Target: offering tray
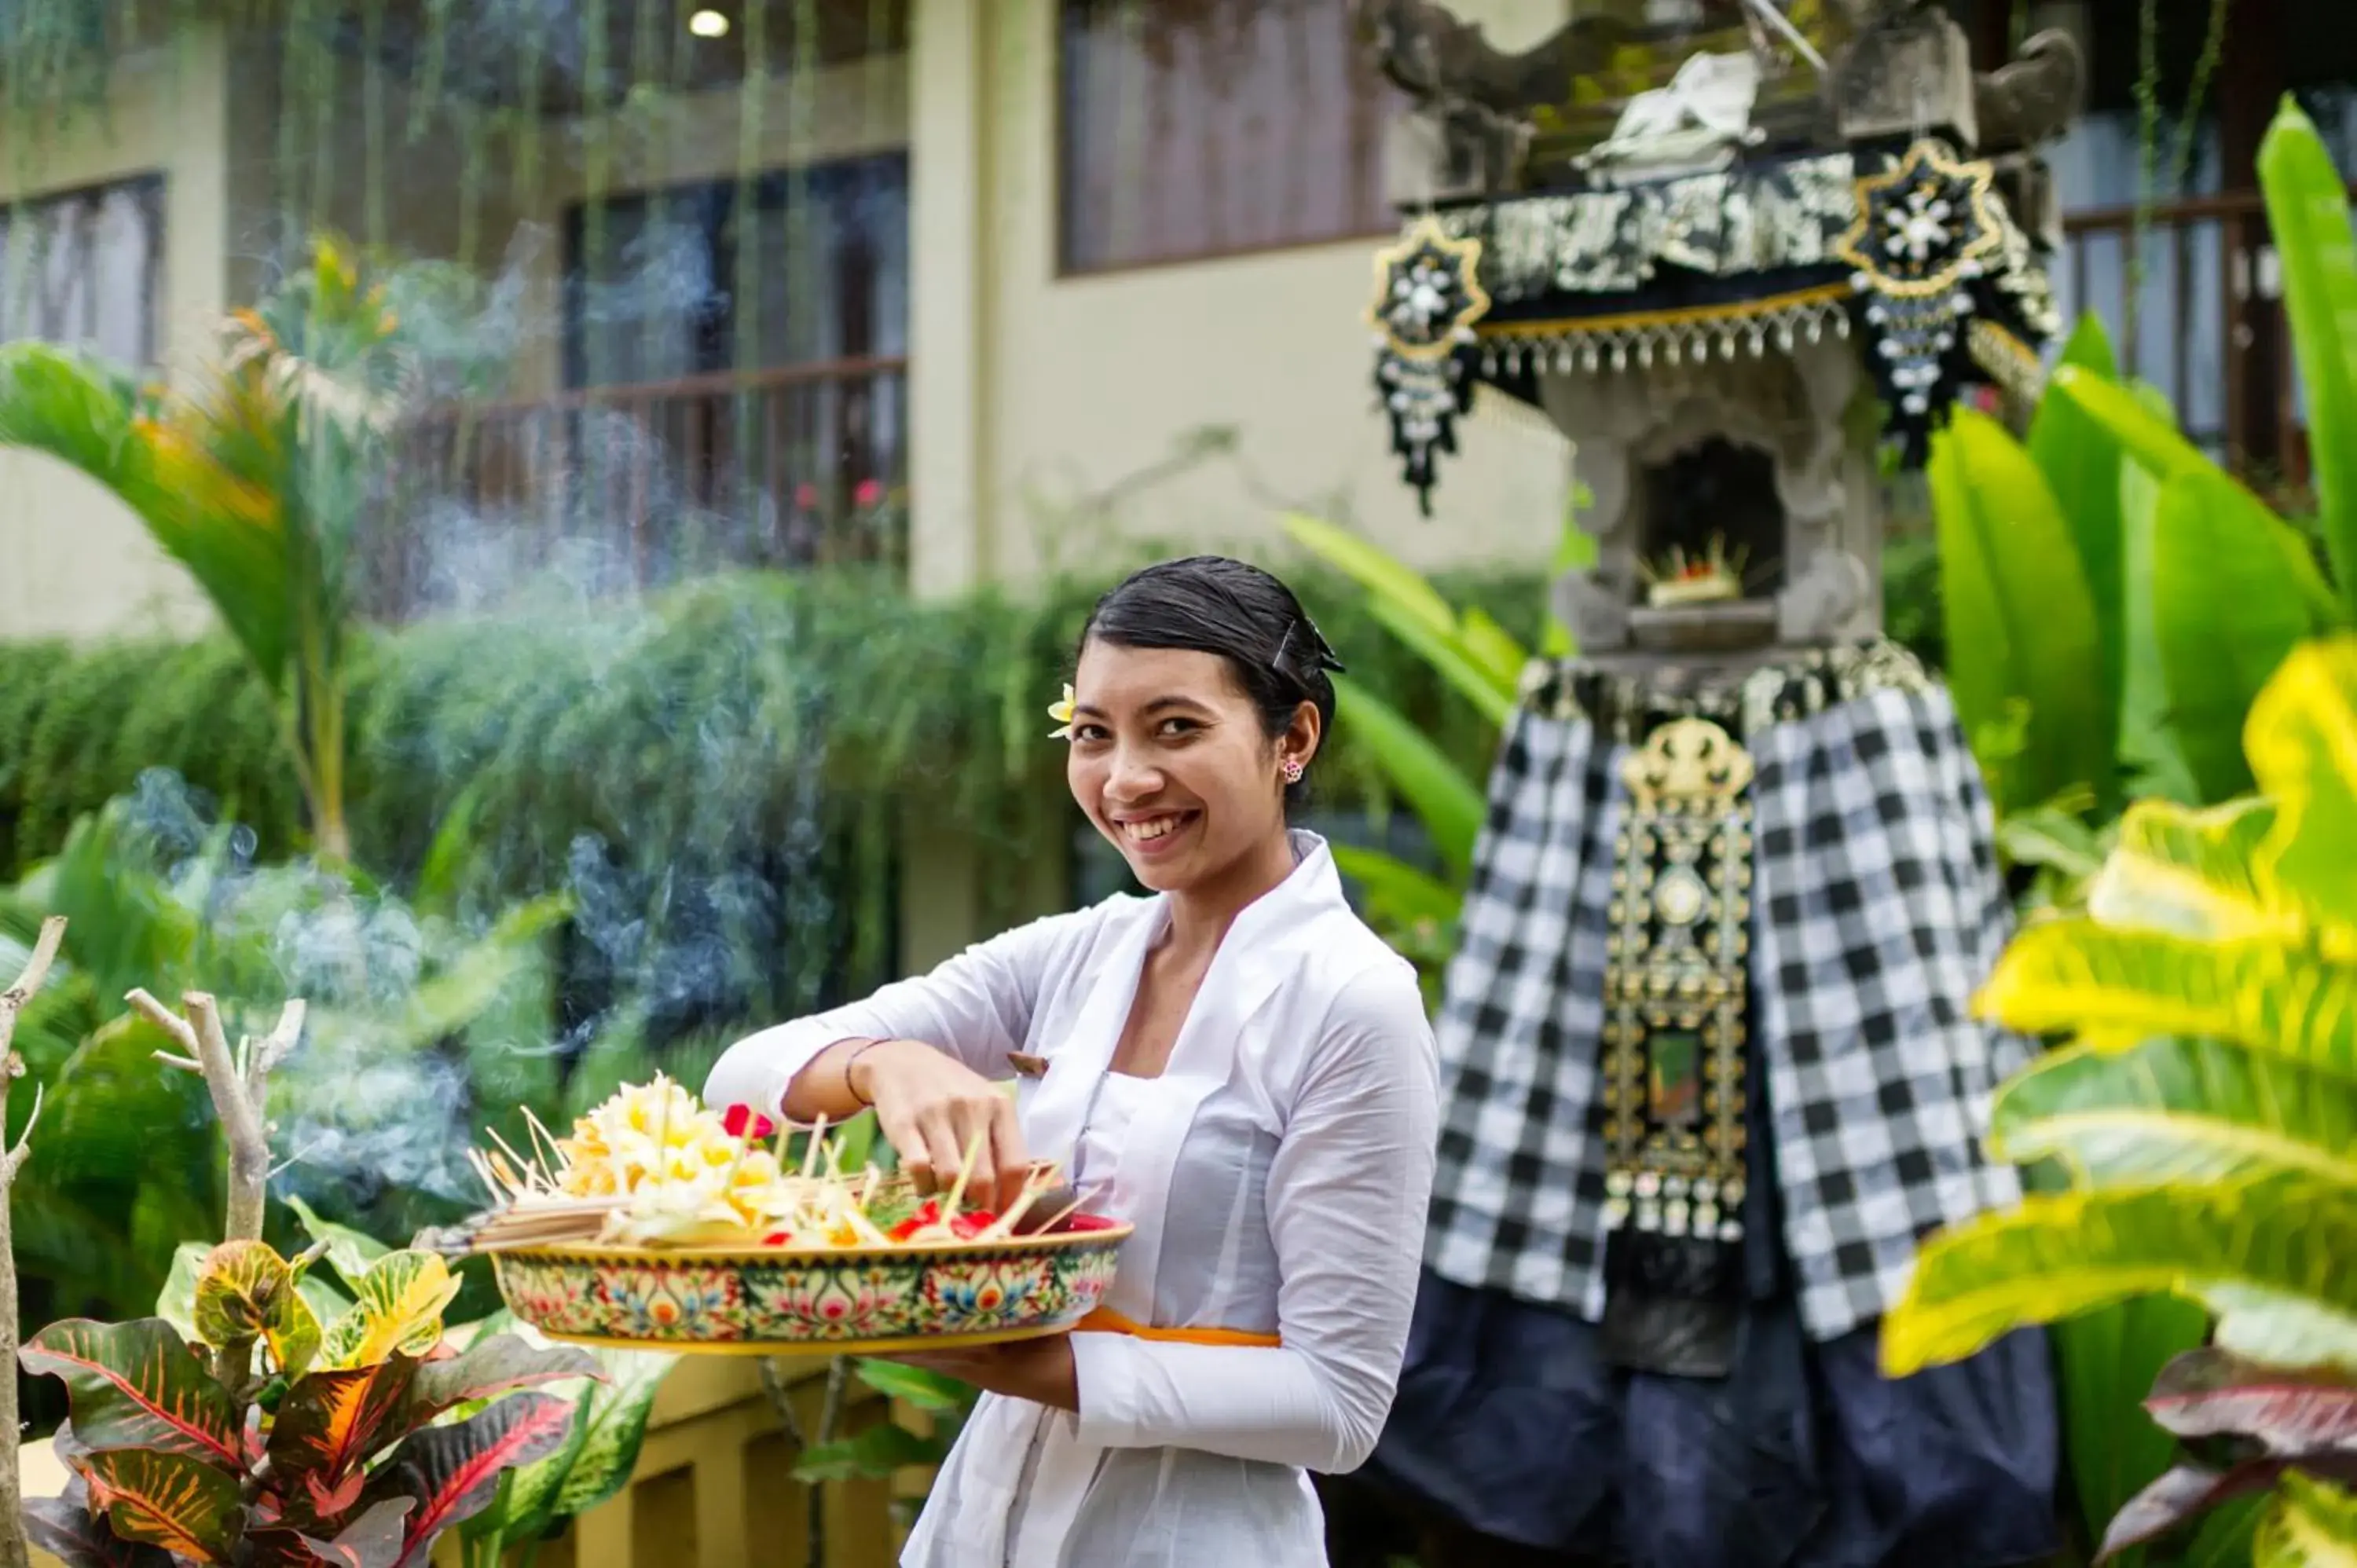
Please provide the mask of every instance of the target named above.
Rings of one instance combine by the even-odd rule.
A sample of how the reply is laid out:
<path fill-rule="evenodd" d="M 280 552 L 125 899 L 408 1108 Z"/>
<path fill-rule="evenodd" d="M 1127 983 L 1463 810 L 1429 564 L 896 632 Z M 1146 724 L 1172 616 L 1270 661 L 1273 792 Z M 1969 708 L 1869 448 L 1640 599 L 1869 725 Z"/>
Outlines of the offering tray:
<path fill-rule="evenodd" d="M 645 1247 L 579 1242 L 504 1249 L 490 1253 L 500 1287 L 513 1313 L 552 1338 L 599 1347 L 766 1355 L 805 1353 L 879 1355 L 952 1348 L 1049 1336 L 1071 1329 L 1102 1302 L 1130 1226 L 1076 1215 L 1053 1230 L 987 1240 L 956 1240 L 877 1247 Z"/>
<path fill-rule="evenodd" d="M 813 1128 L 791 1162 L 787 1133 L 745 1106 L 715 1112 L 660 1074 L 649 1085 L 627 1086 L 558 1139 L 525 1112 L 533 1134 L 528 1155 L 491 1132 L 496 1149 L 471 1156 L 495 1207 L 416 1244 L 457 1255 L 489 1254 L 501 1293 L 513 1314 L 551 1338 L 599 1347 L 766 1355 L 921 1352 L 1049 1336 L 1073 1328 L 1103 1302 L 1131 1226 L 1082 1212 L 1082 1198 L 1050 1165 L 1034 1165 L 1002 1214 L 962 1203 L 977 1149 L 944 1192 L 920 1196 L 902 1173 L 842 1165 L 842 1148 Z"/>

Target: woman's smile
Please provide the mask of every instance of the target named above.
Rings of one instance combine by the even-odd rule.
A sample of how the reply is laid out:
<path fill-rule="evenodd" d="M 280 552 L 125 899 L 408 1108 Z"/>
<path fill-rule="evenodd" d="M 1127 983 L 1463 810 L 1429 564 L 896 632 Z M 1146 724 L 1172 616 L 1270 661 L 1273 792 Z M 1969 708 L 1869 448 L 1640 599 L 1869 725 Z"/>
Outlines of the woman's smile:
<path fill-rule="evenodd" d="M 1189 809 L 1120 815 L 1114 818 L 1123 845 L 1143 855 L 1157 857 L 1176 851 L 1182 842 L 1183 831 L 1193 825 L 1202 813 Z"/>

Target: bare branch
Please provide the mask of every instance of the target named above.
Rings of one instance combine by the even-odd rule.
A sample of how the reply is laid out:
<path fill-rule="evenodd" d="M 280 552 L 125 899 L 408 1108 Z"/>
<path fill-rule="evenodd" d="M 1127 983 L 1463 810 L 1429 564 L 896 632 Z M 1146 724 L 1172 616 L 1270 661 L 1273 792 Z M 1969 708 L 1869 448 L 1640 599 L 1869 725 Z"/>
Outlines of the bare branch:
<path fill-rule="evenodd" d="M 40 1117 L 44 1102 L 43 1087 L 37 1083 L 34 1089 L 34 1101 L 16 1145 L 0 1161 L 0 1187 L 11 1184 L 29 1156 L 31 1134 Z"/>
<path fill-rule="evenodd" d="M 15 983 L 0 994 L 0 1015 L 8 1020 L 7 1027 L 13 1027 L 14 1017 L 43 983 L 59 950 L 67 924 L 65 917 L 49 917 L 44 920 L 27 964 Z M 5 1044 L 5 1035 L 0 1035 L 0 1044 Z"/>
<path fill-rule="evenodd" d="M 146 991 L 135 988 L 126 994 L 126 1003 L 136 1012 L 169 1035 L 181 1046 L 183 1056 L 193 1060 L 200 1055 L 197 1033 L 188 1021 L 174 1013 Z"/>
<path fill-rule="evenodd" d="M 270 1163 L 266 1135 L 260 1113 L 235 1067 L 215 998 L 208 993 L 193 991 L 183 993 L 183 1006 L 196 1035 L 197 1056 L 230 1147 L 225 1240 L 257 1240 L 261 1237 L 264 1197 Z"/>
<path fill-rule="evenodd" d="M 178 1069 L 200 1074 L 202 1070 L 201 1063 L 190 1058 L 177 1055 L 165 1051 L 159 1050 L 152 1053 L 154 1059 L 167 1066 Z"/>
<path fill-rule="evenodd" d="M 247 1094 L 259 1113 L 265 1107 L 268 1076 L 285 1059 L 299 1041 L 307 1007 L 303 998 L 292 998 L 284 1004 L 280 1017 L 268 1037 L 261 1040 L 249 1039 L 244 1043 L 246 1054 L 242 1070 Z"/>

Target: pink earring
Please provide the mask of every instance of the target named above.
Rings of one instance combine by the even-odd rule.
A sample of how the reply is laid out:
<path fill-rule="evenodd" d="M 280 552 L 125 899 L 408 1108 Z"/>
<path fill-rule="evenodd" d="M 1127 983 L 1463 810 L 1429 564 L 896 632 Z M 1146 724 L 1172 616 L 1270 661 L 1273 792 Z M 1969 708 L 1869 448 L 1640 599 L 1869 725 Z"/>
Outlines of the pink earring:
<path fill-rule="evenodd" d="M 1298 758 L 1287 757 L 1282 765 L 1281 771 L 1287 785 L 1298 783 L 1304 775 L 1304 766 Z"/>

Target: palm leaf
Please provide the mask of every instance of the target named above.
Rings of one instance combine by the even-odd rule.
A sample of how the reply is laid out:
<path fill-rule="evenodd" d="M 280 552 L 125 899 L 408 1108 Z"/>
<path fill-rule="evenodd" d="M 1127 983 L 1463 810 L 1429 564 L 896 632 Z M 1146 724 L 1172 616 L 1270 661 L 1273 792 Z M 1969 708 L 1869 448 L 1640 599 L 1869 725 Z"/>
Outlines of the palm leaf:
<path fill-rule="evenodd" d="M 220 479 L 178 424 L 166 422 L 126 374 L 81 353 L 38 343 L 17 343 L 0 350 L 0 445 L 43 452 L 80 470 L 114 494 L 146 528 L 160 548 L 188 569 L 214 604 L 225 626 L 274 690 L 282 683 L 290 645 L 284 542 L 266 511 L 259 516 Z"/>

